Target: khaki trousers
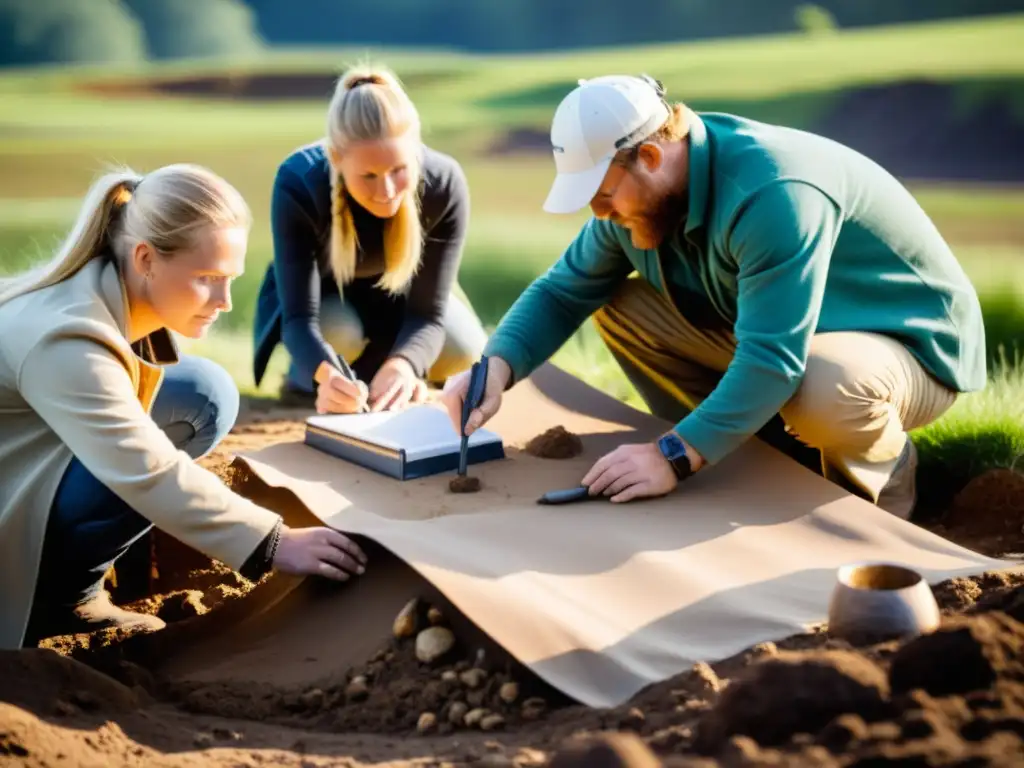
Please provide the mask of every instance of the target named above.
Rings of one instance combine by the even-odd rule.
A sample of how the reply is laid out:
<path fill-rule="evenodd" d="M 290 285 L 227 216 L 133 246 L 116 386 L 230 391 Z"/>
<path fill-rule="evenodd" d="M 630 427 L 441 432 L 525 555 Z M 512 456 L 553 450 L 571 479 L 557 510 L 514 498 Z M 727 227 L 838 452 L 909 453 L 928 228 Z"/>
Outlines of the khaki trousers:
<path fill-rule="evenodd" d="M 903 468 L 908 440 L 907 432 L 934 421 L 954 403 L 957 394 L 932 378 L 901 343 L 882 335 L 859 332 L 818 333 L 813 338 L 803 380 L 794 396 L 780 410 L 781 427 L 796 441 L 817 451 L 821 474 L 875 504 Z M 634 276 L 594 317 L 599 333 L 653 414 L 676 423 L 711 393 L 732 359 L 737 343 L 731 331 L 697 329 L 647 281 Z M 762 436 L 772 445 L 793 453 L 768 427 Z M 913 465 L 906 477 L 898 480 L 913 486 Z M 889 509 L 906 518 L 911 509 Z"/>

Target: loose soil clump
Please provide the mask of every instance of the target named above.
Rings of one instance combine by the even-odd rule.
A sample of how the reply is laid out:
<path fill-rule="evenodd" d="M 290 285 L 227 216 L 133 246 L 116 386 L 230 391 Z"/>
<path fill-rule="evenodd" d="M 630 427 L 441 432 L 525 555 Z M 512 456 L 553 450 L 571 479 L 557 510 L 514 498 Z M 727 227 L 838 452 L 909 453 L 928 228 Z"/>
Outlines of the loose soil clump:
<path fill-rule="evenodd" d="M 990 470 L 971 480 L 954 498 L 943 523 L 952 532 L 969 528 L 974 535 L 1004 535 L 1021 537 L 1024 520 L 1024 473 L 1004 468 Z"/>
<path fill-rule="evenodd" d="M 449 490 L 453 493 L 473 493 L 477 492 L 482 488 L 480 478 L 473 476 L 460 476 L 456 476 L 449 481 Z"/>
<path fill-rule="evenodd" d="M 583 451 L 582 441 L 579 436 L 567 430 L 560 425 L 551 428 L 531 439 L 524 447 L 526 452 L 537 457 L 549 459 L 566 459 L 578 457 Z"/>

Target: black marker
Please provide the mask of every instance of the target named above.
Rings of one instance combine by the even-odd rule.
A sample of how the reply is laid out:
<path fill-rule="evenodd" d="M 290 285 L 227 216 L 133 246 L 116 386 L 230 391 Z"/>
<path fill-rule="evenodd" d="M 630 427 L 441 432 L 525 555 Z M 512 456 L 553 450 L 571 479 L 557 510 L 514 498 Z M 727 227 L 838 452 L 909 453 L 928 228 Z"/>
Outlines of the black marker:
<path fill-rule="evenodd" d="M 575 488 L 562 490 L 551 491 L 545 494 L 537 500 L 537 504 L 542 504 L 549 505 L 570 503 L 585 500 L 590 498 L 589 489 L 585 486 L 580 486 Z"/>

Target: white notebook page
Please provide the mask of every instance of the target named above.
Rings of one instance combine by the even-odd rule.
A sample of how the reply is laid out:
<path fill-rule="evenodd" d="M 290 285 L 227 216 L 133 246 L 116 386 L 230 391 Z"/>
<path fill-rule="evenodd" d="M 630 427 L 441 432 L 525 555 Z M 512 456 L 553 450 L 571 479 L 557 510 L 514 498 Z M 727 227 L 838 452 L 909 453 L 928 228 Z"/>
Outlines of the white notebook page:
<path fill-rule="evenodd" d="M 460 438 L 446 411 L 432 405 L 424 404 L 393 412 L 319 415 L 307 418 L 307 423 L 322 429 L 361 440 L 391 450 L 405 450 L 408 461 L 413 461 L 459 451 L 461 446 Z M 492 442 L 500 442 L 500 436 L 485 429 L 478 429 L 469 439 L 470 447 Z"/>

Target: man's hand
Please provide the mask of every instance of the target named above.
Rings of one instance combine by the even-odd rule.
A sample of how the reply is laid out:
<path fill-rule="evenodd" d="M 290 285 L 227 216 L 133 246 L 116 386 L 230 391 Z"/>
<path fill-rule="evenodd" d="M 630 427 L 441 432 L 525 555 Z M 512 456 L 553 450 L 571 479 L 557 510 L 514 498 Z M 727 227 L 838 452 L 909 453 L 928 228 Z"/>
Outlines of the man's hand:
<path fill-rule="evenodd" d="M 397 357 L 389 359 L 380 366 L 369 387 L 369 403 L 371 412 L 400 409 L 411 403 L 419 403 L 425 400 L 427 392 L 426 384 L 415 373 L 410 363 L 403 358 Z"/>
<path fill-rule="evenodd" d="M 488 371 L 484 394 L 480 406 L 470 413 L 466 428 L 466 436 L 471 435 L 475 430 L 480 428 L 496 414 L 500 407 L 503 393 L 511 376 L 511 369 L 507 362 L 499 357 L 491 357 L 488 361 Z M 466 370 L 451 377 L 446 381 L 441 398 L 447 409 L 457 434 L 461 429 L 461 412 L 467 394 L 472 371 Z"/>
<path fill-rule="evenodd" d="M 362 381 L 354 382 L 345 377 L 341 372 L 325 361 L 318 368 L 314 379 L 318 382 L 316 401 L 316 409 L 319 414 L 336 413 L 357 413 L 367 400 L 367 387 Z"/>
<path fill-rule="evenodd" d="M 582 480 L 582 485 L 587 486 L 592 496 L 601 495 L 611 496 L 610 500 L 617 503 L 643 497 L 662 496 L 674 490 L 678 482 L 675 472 L 656 444 L 652 443 L 622 445 L 598 460 Z"/>

